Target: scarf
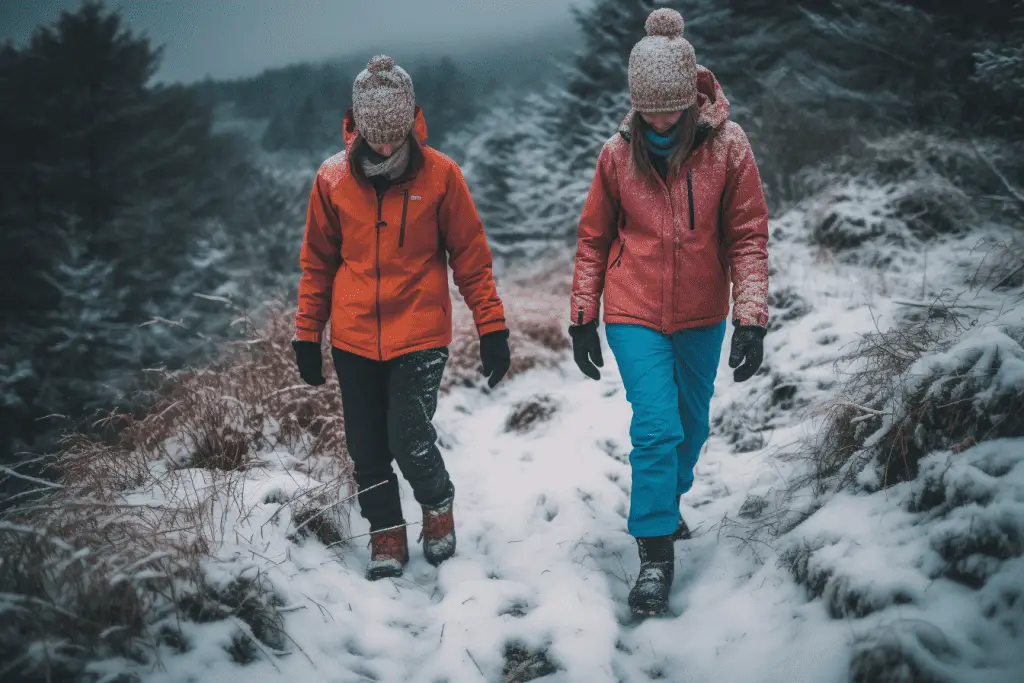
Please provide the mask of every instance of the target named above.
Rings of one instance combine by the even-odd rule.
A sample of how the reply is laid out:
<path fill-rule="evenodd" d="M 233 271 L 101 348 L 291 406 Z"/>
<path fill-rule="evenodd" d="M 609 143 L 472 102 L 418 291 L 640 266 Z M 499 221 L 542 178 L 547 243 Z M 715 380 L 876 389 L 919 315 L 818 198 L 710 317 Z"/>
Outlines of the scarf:
<path fill-rule="evenodd" d="M 406 171 L 410 158 L 410 143 L 407 139 L 390 157 L 383 157 L 372 150 L 368 145 L 362 159 L 362 167 L 365 175 L 370 178 L 382 176 L 395 181 Z"/>
<path fill-rule="evenodd" d="M 666 159 L 673 153 L 679 138 L 679 125 L 675 125 L 663 135 L 659 134 L 651 128 L 647 128 L 644 132 L 644 143 L 649 154 Z"/>

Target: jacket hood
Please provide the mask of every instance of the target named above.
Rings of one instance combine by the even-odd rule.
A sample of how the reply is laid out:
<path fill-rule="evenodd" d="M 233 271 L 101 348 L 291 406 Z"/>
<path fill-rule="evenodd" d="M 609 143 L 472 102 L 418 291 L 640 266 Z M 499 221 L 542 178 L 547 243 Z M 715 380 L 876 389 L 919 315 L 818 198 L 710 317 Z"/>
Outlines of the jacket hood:
<path fill-rule="evenodd" d="M 358 136 L 358 132 L 355 123 L 353 110 L 350 108 L 345 112 L 343 123 L 343 128 L 344 142 L 346 150 L 351 149 L 352 144 Z M 424 116 L 420 106 L 416 104 L 413 131 L 421 145 L 425 144 L 427 137 L 427 128 Z"/>
<path fill-rule="evenodd" d="M 729 112 L 729 103 L 719 83 L 713 73 L 705 67 L 698 65 L 697 74 L 698 103 L 700 110 L 698 126 L 705 126 L 713 128 L 719 128 L 728 120 Z M 637 112 L 631 108 L 619 126 L 619 132 L 628 136 L 630 125 Z"/>

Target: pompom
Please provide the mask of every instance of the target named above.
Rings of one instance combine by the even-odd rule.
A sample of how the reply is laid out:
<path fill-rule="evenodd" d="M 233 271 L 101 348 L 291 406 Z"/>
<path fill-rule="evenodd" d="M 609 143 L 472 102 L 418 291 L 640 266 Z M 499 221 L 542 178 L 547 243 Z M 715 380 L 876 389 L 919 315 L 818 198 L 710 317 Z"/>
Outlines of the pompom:
<path fill-rule="evenodd" d="M 368 71 L 373 74 L 379 74 L 386 71 L 391 71 L 395 65 L 394 59 L 385 55 L 379 55 L 371 59 L 367 67 Z"/>
<path fill-rule="evenodd" d="M 682 38 L 684 31 L 684 19 L 678 11 L 668 8 L 662 8 L 652 12 L 646 21 L 645 28 L 648 36 L 661 36 L 669 38 Z"/>

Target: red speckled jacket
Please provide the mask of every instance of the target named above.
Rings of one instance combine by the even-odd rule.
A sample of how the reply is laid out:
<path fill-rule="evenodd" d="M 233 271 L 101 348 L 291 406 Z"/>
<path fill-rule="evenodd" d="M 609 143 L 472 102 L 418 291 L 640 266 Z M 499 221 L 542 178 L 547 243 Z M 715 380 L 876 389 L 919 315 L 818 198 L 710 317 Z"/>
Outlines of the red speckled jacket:
<path fill-rule="evenodd" d="M 605 144 L 599 156 L 593 182 L 580 219 L 571 305 L 572 323 L 586 323 L 598 317 L 602 292 L 605 298 L 604 322 L 641 324 L 669 334 L 685 328 L 712 325 L 725 320 L 729 313 L 730 274 L 734 304 L 733 318 L 741 324 L 767 326 L 768 264 L 767 260 L 768 214 L 757 166 L 748 139 L 739 125 L 728 120 L 729 104 L 712 72 L 699 66 L 698 79 L 700 114 L 698 128 L 704 127 L 703 139 L 683 164 L 680 174 L 665 181 L 658 175 L 638 176 L 631 165 L 628 133 L 631 111 L 614 137 Z"/>

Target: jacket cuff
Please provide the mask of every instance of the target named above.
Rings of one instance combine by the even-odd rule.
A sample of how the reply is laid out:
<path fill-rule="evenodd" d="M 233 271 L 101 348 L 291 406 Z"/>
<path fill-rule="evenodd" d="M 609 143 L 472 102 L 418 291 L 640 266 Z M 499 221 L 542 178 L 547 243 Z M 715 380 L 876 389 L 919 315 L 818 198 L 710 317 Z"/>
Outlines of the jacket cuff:
<path fill-rule="evenodd" d="M 589 323 L 599 319 L 600 315 L 600 307 L 574 298 L 571 304 L 570 321 L 570 325 L 579 325 Z"/>
<path fill-rule="evenodd" d="M 739 325 L 748 326 L 754 326 L 766 328 L 768 324 L 769 314 L 767 305 L 759 303 L 752 304 L 747 302 L 739 303 L 734 306 L 733 315 L 734 322 Z"/>
<path fill-rule="evenodd" d="M 489 333 L 508 329 L 505 322 L 504 319 L 485 323 L 477 326 L 478 335 L 481 337 Z"/>
<path fill-rule="evenodd" d="M 322 339 L 322 332 L 315 332 L 307 330 L 301 328 L 297 328 L 295 334 L 295 339 L 301 341 L 306 341 L 318 343 L 321 343 Z"/>

